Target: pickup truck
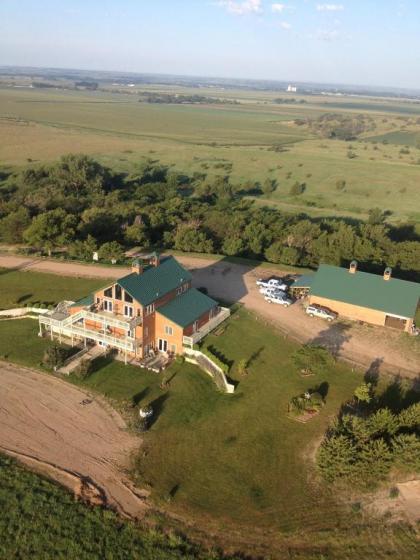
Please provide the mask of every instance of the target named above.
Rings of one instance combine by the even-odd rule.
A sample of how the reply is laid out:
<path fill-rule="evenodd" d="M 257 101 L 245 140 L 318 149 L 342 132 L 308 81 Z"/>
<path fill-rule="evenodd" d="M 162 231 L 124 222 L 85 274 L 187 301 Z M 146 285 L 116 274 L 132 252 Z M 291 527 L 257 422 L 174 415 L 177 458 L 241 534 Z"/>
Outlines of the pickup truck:
<path fill-rule="evenodd" d="M 283 291 L 287 290 L 288 286 L 280 280 L 275 278 L 272 278 L 268 279 L 260 279 L 256 281 L 256 285 L 260 287 L 260 291 L 262 291 L 262 288 L 268 288 L 275 289 Z"/>
<path fill-rule="evenodd" d="M 311 317 L 317 317 L 325 319 L 330 322 L 338 318 L 338 314 L 330 309 L 316 304 L 311 304 L 306 309 L 306 313 Z"/>
<path fill-rule="evenodd" d="M 276 287 L 261 287 L 260 289 L 260 293 L 264 296 L 271 296 L 271 295 L 280 297 L 284 297 L 286 296 L 286 292 Z"/>
<path fill-rule="evenodd" d="M 270 295 L 266 295 L 264 299 L 269 303 L 274 303 L 282 305 L 285 307 L 288 307 L 293 303 L 291 299 L 287 298 L 286 294 L 282 292 L 278 292 Z"/>

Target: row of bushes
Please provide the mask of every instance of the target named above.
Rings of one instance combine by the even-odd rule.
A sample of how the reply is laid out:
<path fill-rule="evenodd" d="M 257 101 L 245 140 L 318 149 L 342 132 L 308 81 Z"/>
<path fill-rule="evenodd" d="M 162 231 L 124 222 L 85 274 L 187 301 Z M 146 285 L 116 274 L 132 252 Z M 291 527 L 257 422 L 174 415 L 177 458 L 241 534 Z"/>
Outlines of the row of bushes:
<path fill-rule="evenodd" d="M 230 369 L 229 365 L 222 361 L 219 356 L 216 355 L 211 349 L 206 347 L 199 348 L 199 350 L 204 354 L 218 366 L 223 372 L 226 376 L 229 372 L 229 368 Z"/>

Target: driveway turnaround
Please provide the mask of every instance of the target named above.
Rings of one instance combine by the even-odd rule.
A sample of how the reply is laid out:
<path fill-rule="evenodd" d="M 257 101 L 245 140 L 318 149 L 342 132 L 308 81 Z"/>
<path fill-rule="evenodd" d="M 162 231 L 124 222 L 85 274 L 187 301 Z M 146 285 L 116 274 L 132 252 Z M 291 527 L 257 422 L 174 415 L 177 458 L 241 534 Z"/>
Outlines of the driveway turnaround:
<path fill-rule="evenodd" d="M 350 321 L 329 323 L 317 318 L 310 318 L 305 314 L 301 303 L 296 303 L 286 309 L 281 306 L 268 304 L 259 292 L 255 282 L 260 276 L 287 275 L 287 272 L 259 268 L 231 263 L 225 260 L 216 261 L 200 257 L 176 256 L 180 263 L 193 272 L 193 284 L 197 287 L 206 287 L 212 297 L 228 303 L 239 302 L 279 329 L 286 335 L 300 342 L 318 344 L 328 348 L 335 356 L 349 361 L 375 373 L 379 371 L 386 371 L 392 374 L 415 378 L 420 375 L 420 344 L 411 344 L 408 335 L 386 328 L 359 325 Z M 85 277 L 118 278 L 131 271 L 127 268 L 118 267 L 90 265 L 9 255 L 0 255 L 0 267 L 39 271 L 63 275 Z"/>
<path fill-rule="evenodd" d="M 146 494 L 134 488 L 124 470 L 128 467 L 131 454 L 139 449 L 141 442 L 139 438 L 127 432 L 123 419 L 105 403 L 66 382 L 47 374 L 38 373 L 32 370 L 0 362 L 0 450 L 17 458 L 32 469 L 47 475 L 73 490 L 77 496 L 91 503 L 111 507 L 128 518 L 141 518 L 146 510 Z"/>

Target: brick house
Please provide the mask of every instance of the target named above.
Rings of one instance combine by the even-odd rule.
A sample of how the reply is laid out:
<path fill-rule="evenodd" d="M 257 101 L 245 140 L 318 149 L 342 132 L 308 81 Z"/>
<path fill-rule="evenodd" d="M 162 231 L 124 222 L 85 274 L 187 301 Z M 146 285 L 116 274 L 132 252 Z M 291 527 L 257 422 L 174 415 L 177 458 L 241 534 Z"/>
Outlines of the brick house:
<path fill-rule="evenodd" d="M 420 292 L 420 284 L 402 280 L 392 277 L 392 268 L 386 267 L 383 276 L 359 271 L 356 261 L 352 261 L 348 269 L 330 265 L 320 265 L 316 273 L 307 282 L 309 294 L 309 304 L 315 304 L 327 307 L 344 317 L 376 325 L 392 327 L 407 332 L 411 332 L 419 304 Z"/>
<path fill-rule="evenodd" d="M 145 359 L 153 352 L 161 352 L 167 354 L 183 354 L 185 347 L 191 347 L 230 315 L 229 310 L 220 307 L 216 301 L 192 287 L 192 275 L 172 257 L 161 258 L 155 253 L 143 259 L 133 261 L 131 273 L 96 291 L 92 294 L 76 302 L 63 302 L 52 312 L 39 318 L 40 336 L 48 332 L 52 339 L 54 336 L 70 338 L 72 344 L 77 340 L 115 349 L 124 354 L 125 358 Z"/>

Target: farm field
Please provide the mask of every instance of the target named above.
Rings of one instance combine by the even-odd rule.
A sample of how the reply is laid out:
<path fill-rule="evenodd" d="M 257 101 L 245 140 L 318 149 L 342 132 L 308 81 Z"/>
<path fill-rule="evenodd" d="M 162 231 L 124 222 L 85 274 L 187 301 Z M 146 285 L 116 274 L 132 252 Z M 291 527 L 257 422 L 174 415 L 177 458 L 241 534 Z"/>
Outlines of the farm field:
<path fill-rule="evenodd" d="M 152 403 L 156 414 L 152 427 L 144 436 L 144 447 L 133 468 L 133 475 L 139 486 L 149 488 L 158 507 L 167 512 L 194 519 L 196 527 L 205 526 L 207 531 L 224 532 L 231 530 L 231 545 L 236 535 L 248 546 L 266 541 L 281 554 L 296 549 L 295 558 L 316 558 L 321 551 L 326 557 L 352 559 L 375 552 L 377 558 L 385 558 L 391 550 L 409 555 L 416 547 L 413 532 L 403 525 L 390 526 L 350 507 L 352 502 L 339 501 L 330 491 L 318 483 L 313 464 L 313 453 L 331 418 L 360 382 L 362 375 L 338 364 L 310 378 L 301 378 L 292 363 L 291 356 L 296 347 L 247 312 L 240 310 L 234 314 L 222 336 L 209 336 L 206 341 L 231 363 L 230 377 L 238 384 L 234 396 L 221 395 L 208 377 L 191 364 L 175 363 L 160 376 L 114 361 L 101 360 L 85 381 L 74 378 L 73 382 L 103 394 L 118 408 L 131 415 L 133 405 Z M 36 321 L 28 320 L 0 321 L 0 355 L 28 366 L 38 367 L 48 341 L 37 338 Z M 326 405 L 318 416 L 305 425 L 287 418 L 287 404 L 291 397 L 322 383 L 326 394 Z M 241 358 L 249 361 L 246 376 L 238 373 L 238 362 Z M 160 389 L 163 379 L 169 384 L 165 390 Z M 19 340 L 19 352 L 11 349 Z M 242 344 L 246 335 L 246 351 Z"/>
<path fill-rule="evenodd" d="M 131 172 L 142 158 L 151 158 L 180 171 L 205 173 L 209 177 L 225 174 L 229 167 L 232 182 L 262 183 L 268 178 L 276 181 L 277 187 L 270 196 L 263 195 L 255 199 L 260 204 L 274 206 L 290 213 L 302 212 L 315 216 L 343 216 L 366 218 L 368 210 L 378 206 L 391 212 L 390 221 L 419 220 L 420 196 L 418 182 L 420 151 L 416 148 L 419 131 L 417 105 L 408 103 L 343 100 L 338 103 L 318 96 L 303 98 L 307 103 L 273 103 L 279 92 L 261 92 L 211 91 L 212 95 L 239 100 L 239 104 L 211 105 L 155 104 L 139 103 L 137 95 L 90 92 L 54 91 L 2 88 L 0 92 L 0 163 L 8 171 L 30 163 L 51 161 L 68 152 L 88 153 L 121 172 Z M 376 130 L 352 142 L 316 138 L 306 127 L 293 125 L 293 120 L 316 117 L 331 111 L 347 114 L 366 113 L 375 120 Z M 296 182 L 305 183 L 304 194 L 291 197 L 290 188 Z M 180 88 L 177 93 L 207 93 L 200 90 Z M 346 189 L 337 190 L 336 180 L 346 180 Z M 408 152 L 401 153 L 401 144 L 410 146 Z M 354 152 L 356 157 L 348 158 L 349 150 Z"/>

